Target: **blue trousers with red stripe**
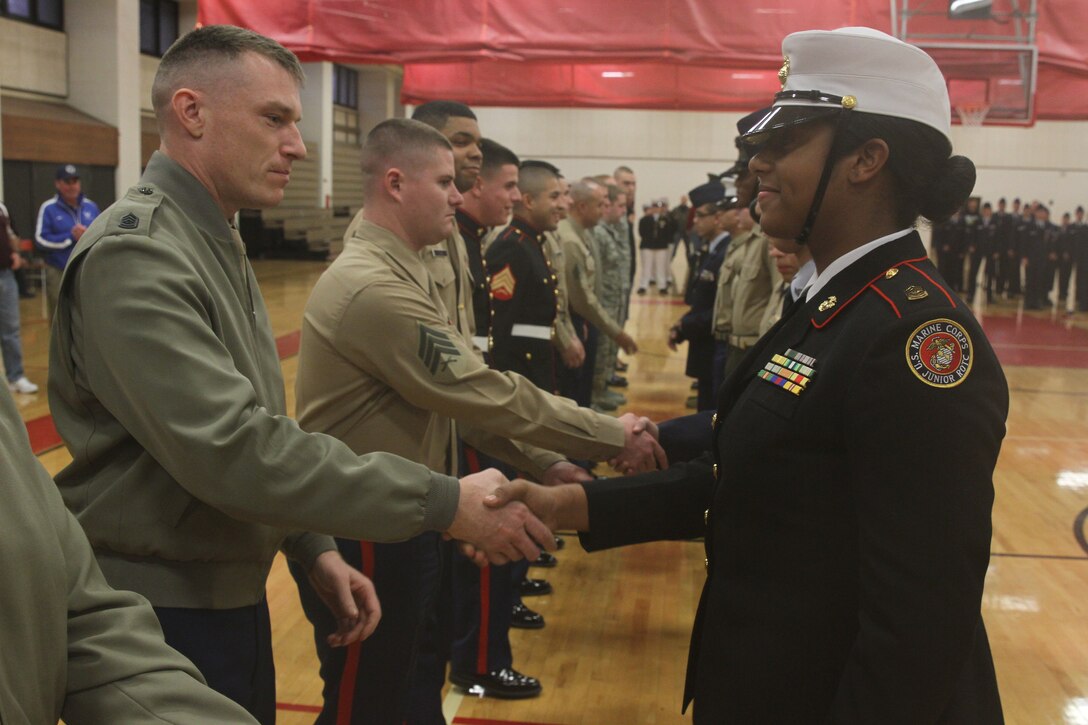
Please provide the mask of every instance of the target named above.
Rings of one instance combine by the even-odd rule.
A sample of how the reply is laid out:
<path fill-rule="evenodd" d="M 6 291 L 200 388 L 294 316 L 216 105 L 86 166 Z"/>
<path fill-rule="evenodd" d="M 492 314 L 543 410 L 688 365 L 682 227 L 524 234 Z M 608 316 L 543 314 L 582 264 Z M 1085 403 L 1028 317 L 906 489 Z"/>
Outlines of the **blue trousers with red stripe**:
<path fill-rule="evenodd" d="M 514 598 L 513 569 L 518 563 L 480 568 L 455 550 L 452 557 L 453 631 L 451 671 L 461 674 L 480 674 L 511 667 L 512 657 L 509 635 Z M 464 475 L 495 467 L 511 478 L 516 474 L 511 467 L 462 443 L 461 472 Z"/>
<path fill-rule="evenodd" d="M 293 562 L 289 565 L 298 587 L 304 612 L 313 626 L 323 685 L 323 708 L 315 723 L 324 725 L 445 725 L 440 708 L 449 630 L 443 633 L 437 603 L 441 586 L 446 547 L 439 534 L 430 531 L 401 543 L 385 544 L 336 539 L 342 557 L 373 580 L 382 608 L 382 620 L 373 635 L 363 642 L 344 648 L 329 648 L 325 638 L 336 629 L 336 622 L 322 600 L 317 596 L 302 568 Z"/>

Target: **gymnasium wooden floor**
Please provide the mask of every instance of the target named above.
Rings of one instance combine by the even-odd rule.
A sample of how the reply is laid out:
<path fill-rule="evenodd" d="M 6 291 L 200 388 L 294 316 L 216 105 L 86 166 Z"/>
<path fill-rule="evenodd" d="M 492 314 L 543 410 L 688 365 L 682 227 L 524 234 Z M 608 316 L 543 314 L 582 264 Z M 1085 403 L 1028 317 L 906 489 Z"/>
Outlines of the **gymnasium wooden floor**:
<path fill-rule="evenodd" d="M 1088 515 L 1088 314 L 1069 316 L 1063 311 L 1020 313 L 1015 303 L 1003 302 L 977 311 L 1006 369 L 1012 401 L 1006 438 L 995 477 L 996 496 L 992 558 L 983 605 L 1008 723 L 1027 725 L 1088 725 L 1088 549 L 1085 520 Z M 587 556 L 570 536 L 557 569 L 533 571 L 553 582 L 555 594 L 527 601 L 548 618 L 545 630 L 512 632 L 516 667 L 543 680 L 544 692 L 539 698 L 518 703 L 447 696 L 447 715 L 450 723 L 501 725 L 628 725 L 690 722 L 679 710 L 690 626 L 703 578 L 701 544 L 668 542 Z M 659 419 L 683 414 L 689 380 L 682 375 L 685 350 L 670 354 L 665 344 L 666 329 L 684 309 L 675 298 L 651 296 L 635 299 L 630 327 L 643 350 L 630 360 L 629 409 Z M 321 692 L 310 635 L 285 566 L 278 560 L 268 586 L 273 621 L 281 724 L 311 723 Z M 281 347 L 289 400 L 293 389 L 298 324 L 308 292 L 324 267 L 321 263 L 260 261 L 255 265 Z M 38 299 L 22 303 L 24 348 L 28 376 L 45 388 L 48 335 Z M 51 445 L 45 393 L 17 399 L 40 449 Z M 54 474 L 68 461 L 63 447 L 41 453 L 42 463 Z"/>

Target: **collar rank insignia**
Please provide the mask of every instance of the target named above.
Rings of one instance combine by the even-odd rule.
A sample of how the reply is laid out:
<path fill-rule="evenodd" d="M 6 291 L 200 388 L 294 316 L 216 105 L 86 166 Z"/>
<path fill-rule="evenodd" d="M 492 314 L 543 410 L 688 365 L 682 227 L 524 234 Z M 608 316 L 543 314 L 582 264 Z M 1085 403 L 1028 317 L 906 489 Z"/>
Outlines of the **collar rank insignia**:
<path fill-rule="evenodd" d="M 789 349 L 783 354 L 776 354 L 772 358 L 756 376 L 779 387 L 799 396 L 816 375 L 815 365 L 816 359 Z"/>
<path fill-rule="evenodd" d="M 957 386 L 967 378 L 973 364 L 973 348 L 971 339 L 961 325 L 949 319 L 934 319 L 918 327 L 908 338 L 905 349 L 907 363 L 914 375 L 925 384 L 939 388 L 951 388 Z"/>
<path fill-rule="evenodd" d="M 830 296 L 819 304 L 818 309 L 819 312 L 824 312 L 831 309 L 835 307 L 837 303 L 837 297 L 833 295 Z"/>
<path fill-rule="evenodd" d="M 516 279 L 509 264 L 490 277 L 490 281 L 491 293 L 495 299 L 503 301 L 509 301 L 513 297 L 516 287 Z"/>

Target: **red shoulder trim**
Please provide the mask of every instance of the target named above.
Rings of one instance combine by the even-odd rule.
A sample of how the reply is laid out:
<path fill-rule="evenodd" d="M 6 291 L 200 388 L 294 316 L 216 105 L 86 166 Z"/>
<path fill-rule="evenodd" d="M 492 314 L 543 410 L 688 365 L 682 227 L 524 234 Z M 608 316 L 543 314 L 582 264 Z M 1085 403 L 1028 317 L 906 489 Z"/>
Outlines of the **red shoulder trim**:
<path fill-rule="evenodd" d="M 871 283 L 868 288 L 875 292 L 887 302 L 891 306 L 897 317 L 901 319 L 902 316 L 898 308 L 893 301 L 878 288 L 875 283 Z"/>
<path fill-rule="evenodd" d="M 828 325 L 838 314 L 850 304 L 868 288 L 873 286 L 876 281 L 885 276 L 887 269 L 878 274 L 849 299 L 841 305 L 826 319 L 821 323 L 817 323 L 814 318 L 810 319 L 813 325 L 816 329 L 822 329 Z M 905 265 L 915 269 L 932 282 L 929 277 L 913 266 L 913 262 L 921 261 L 928 258 L 926 257 L 914 258 L 916 259 L 904 260 L 892 266 L 897 267 Z M 944 292 L 940 285 L 935 285 L 939 288 Z M 892 300 L 888 300 L 890 304 Z M 945 292 L 946 296 L 949 293 Z"/>
<path fill-rule="evenodd" d="M 907 263 L 908 266 L 924 277 L 942 292 L 946 297 L 952 306 L 952 307 L 956 307 L 956 303 L 954 299 L 944 287 L 936 282 L 926 273 L 912 263 Z M 919 260 L 911 260 L 914 261 L 921 261 Z"/>

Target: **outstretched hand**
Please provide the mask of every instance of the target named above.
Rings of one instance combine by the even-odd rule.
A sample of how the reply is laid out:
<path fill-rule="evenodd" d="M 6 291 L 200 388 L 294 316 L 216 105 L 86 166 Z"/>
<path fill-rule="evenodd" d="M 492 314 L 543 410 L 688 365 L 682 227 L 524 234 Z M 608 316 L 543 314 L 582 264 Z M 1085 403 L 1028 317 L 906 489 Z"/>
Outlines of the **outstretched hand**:
<path fill-rule="evenodd" d="M 577 483 L 593 480 L 593 476 L 584 468 L 568 461 L 558 461 L 546 469 L 541 480 L 542 485 L 553 486 L 562 484 Z"/>
<path fill-rule="evenodd" d="M 541 547 L 550 550 L 555 550 L 554 534 L 522 503 L 516 500 L 503 507 L 485 506 L 484 499 L 496 489 L 510 482 L 499 472 L 493 468 L 462 478 L 457 512 L 453 523 L 447 532 L 450 537 L 471 545 L 474 551 L 471 555 L 462 547 L 466 554 L 475 557 L 474 553 L 482 553 L 489 563 L 503 564 L 524 558 L 533 560 L 539 556 Z"/>
<path fill-rule="evenodd" d="M 540 520 L 553 529 L 589 530 L 588 505 L 584 487 L 578 484 L 547 487 L 538 485 L 523 479 L 515 479 L 499 486 L 483 500 L 486 506 L 493 507 L 501 507 L 511 505 L 515 502 L 523 502 Z"/>
<path fill-rule="evenodd" d="M 610 465 L 622 474 L 629 474 L 667 468 L 668 462 L 665 452 L 658 442 L 658 427 L 646 417 L 638 417 L 631 412 L 619 417 L 625 428 L 625 440 L 624 451 L 609 461 Z"/>

